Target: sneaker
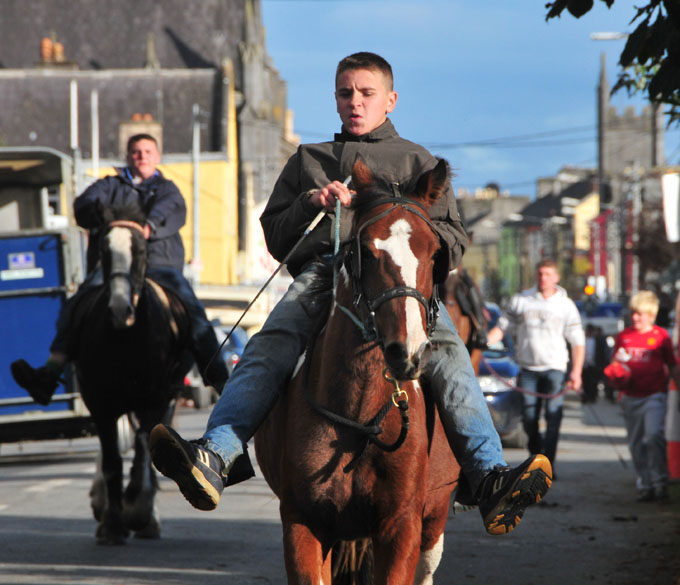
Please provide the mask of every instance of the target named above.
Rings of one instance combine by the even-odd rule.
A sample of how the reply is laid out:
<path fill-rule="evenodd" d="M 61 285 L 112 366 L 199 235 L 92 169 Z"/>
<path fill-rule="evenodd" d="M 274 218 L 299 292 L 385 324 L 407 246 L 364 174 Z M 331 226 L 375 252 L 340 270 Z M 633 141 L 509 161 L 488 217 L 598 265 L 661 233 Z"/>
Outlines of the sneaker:
<path fill-rule="evenodd" d="M 48 405 L 59 383 L 59 376 L 52 370 L 44 366 L 35 369 L 24 360 L 20 359 L 11 363 L 10 367 L 12 375 L 17 384 L 26 390 L 35 402 L 42 405 Z"/>
<path fill-rule="evenodd" d="M 220 457 L 215 453 L 202 445 L 202 440 L 186 441 L 170 427 L 159 423 L 151 431 L 149 442 L 149 447 L 153 463 L 160 472 L 177 483 L 181 492 L 191 505 L 200 510 L 214 510 L 217 506 L 224 487 L 226 478 L 223 472 L 224 465 Z"/>
<path fill-rule="evenodd" d="M 480 488 L 479 507 L 487 532 L 494 535 L 506 534 L 514 529 L 520 521 L 527 506 L 538 503 L 547 492 L 552 483 L 552 470 L 550 462 L 544 455 L 538 454 L 531 457 L 515 468 L 506 467 L 498 468 L 487 475 Z"/>

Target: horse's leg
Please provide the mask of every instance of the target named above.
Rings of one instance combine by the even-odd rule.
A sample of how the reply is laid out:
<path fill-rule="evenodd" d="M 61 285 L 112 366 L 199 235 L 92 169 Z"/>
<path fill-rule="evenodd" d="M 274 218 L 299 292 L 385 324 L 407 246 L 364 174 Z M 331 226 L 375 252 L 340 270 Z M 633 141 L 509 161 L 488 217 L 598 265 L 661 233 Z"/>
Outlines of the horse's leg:
<path fill-rule="evenodd" d="M 413 580 L 414 585 L 432 585 L 434 573 L 439 565 L 442 556 L 443 550 L 444 533 L 442 532 L 432 547 L 427 549 L 421 549 L 420 555 L 417 566 L 415 579 Z"/>
<path fill-rule="evenodd" d="M 476 375 L 479 373 L 479 368 L 482 357 L 482 350 L 478 348 L 475 348 L 470 351 L 470 357 L 473 368 Z"/>
<path fill-rule="evenodd" d="M 445 525 L 447 521 L 451 490 L 445 488 L 429 492 L 428 499 L 432 504 L 432 500 L 436 499 L 436 503 L 430 515 L 426 515 L 423 519 L 422 532 L 422 539 L 420 549 L 420 555 L 417 567 L 414 585 L 432 585 L 434 573 L 439 565 L 443 551 Z"/>
<path fill-rule="evenodd" d="M 105 420 L 98 419 L 97 423 L 102 455 L 102 471 L 106 486 L 106 504 L 96 532 L 97 544 L 124 544 L 128 534 L 122 515 L 122 458 L 118 449 L 118 441 L 117 422 L 115 418 L 110 417 Z"/>
<path fill-rule="evenodd" d="M 142 538 L 160 538 L 160 525 L 154 507 L 154 500 L 156 492 L 157 483 L 151 467 L 151 461 L 148 446 L 148 432 L 143 428 L 139 428 L 135 436 L 135 454 L 130 473 L 130 481 L 125 491 L 123 501 L 123 516 L 127 527 L 136 532 L 135 536 Z"/>
<path fill-rule="evenodd" d="M 298 522 L 283 521 L 283 533 L 284 555 L 286 570 L 289 585 L 303 584 L 308 585 L 331 585 L 331 554 L 327 551 L 324 559 L 324 553 L 321 542 L 316 538 L 308 527 Z"/>
<path fill-rule="evenodd" d="M 422 525 L 416 510 L 412 510 L 410 514 L 405 512 L 401 522 L 391 521 L 386 523 L 378 530 L 377 535 L 390 535 L 390 538 L 379 536 L 373 538 L 374 556 L 374 585 L 399 585 L 413 583 L 420 554 L 420 545 Z"/>
<path fill-rule="evenodd" d="M 105 479 L 102 470 L 102 457 L 101 452 L 97 457 L 95 473 L 92 485 L 89 492 L 90 498 L 90 502 L 94 517 L 98 522 L 101 520 L 106 504 L 106 500 L 107 496 Z"/>

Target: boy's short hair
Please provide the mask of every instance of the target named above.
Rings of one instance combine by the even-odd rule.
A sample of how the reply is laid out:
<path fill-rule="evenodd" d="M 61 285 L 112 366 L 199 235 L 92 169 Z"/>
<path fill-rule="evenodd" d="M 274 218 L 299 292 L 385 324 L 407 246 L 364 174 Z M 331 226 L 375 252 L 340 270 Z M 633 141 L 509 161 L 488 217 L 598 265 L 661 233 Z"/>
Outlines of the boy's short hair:
<path fill-rule="evenodd" d="M 346 71 L 360 69 L 364 69 L 381 72 L 385 77 L 388 82 L 388 87 L 389 91 L 393 91 L 393 75 L 391 66 L 383 57 L 371 52 L 357 52 L 342 59 L 337 66 L 335 79 L 336 85 L 339 76 Z"/>
<path fill-rule="evenodd" d="M 653 291 L 643 290 L 632 296 L 629 302 L 629 308 L 631 312 L 644 313 L 650 314 L 652 317 L 656 318 L 659 308 L 659 301 L 657 296 Z"/>
<path fill-rule="evenodd" d="M 145 133 L 140 133 L 132 136 L 128 139 L 127 144 L 126 153 L 130 153 L 132 148 L 135 144 L 141 140 L 149 140 L 153 142 L 158 149 L 158 143 L 156 138 L 149 134 Z"/>
<path fill-rule="evenodd" d="M 552 268 L 556 271 L 559 272 L 558 266 L 555 260 L 554 260 L 550 258 L 545 258 L 539 262 L 536 266 L 536 269 L 537 273 L 541 268 Z"/>

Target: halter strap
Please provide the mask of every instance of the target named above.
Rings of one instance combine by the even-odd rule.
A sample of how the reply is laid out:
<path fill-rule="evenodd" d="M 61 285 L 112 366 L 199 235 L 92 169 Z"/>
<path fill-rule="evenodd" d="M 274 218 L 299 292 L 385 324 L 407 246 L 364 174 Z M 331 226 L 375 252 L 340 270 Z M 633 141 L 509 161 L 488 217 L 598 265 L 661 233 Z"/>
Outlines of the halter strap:
<path fill-rule="evenodd" d="M 368 202 L 362 207 L 369 210 L 382 205 L 391 206 L 363 222 L 358 228 L 356 233 L 352 240 L 355 246 L 355 250 L 351 250 L 350 254 L 355 255 L 355 268 L 351 273 L 352 285 L 354 289 L 354 304 L 356 308 L 362 300 L 368 310 L 367 322 L 362 320 L 350 310 L 336 302 L 336 306 L 352 320 L 362 333 L 365 340 L 369 341 L 380 340 L 375 319 L 375 312 L 378 307 L 389 300 L 400 297 L 413 297 L 425 308 L 428 337 L 431 332 L 437 317 L 438 309 L 438 300 L 435 286 L 432 298 L 429 303 L 422 293 L 416 289 L 405 285 L 391 288 L 384 291 L 373 298 L 367 298 L 359 283 L 359 275 L 354 270 L 361 271 L 360 244 L 361 233 L 363 229 L 388 215 L 399 207 L 414 214 L 424 221 L 438 237 L 435 227 L 428 215 L 427 208 L 418 201 L 399 196 L 387 196 Z M 334 275 L 334 296 L 337 288 L 337 266 Z"/>

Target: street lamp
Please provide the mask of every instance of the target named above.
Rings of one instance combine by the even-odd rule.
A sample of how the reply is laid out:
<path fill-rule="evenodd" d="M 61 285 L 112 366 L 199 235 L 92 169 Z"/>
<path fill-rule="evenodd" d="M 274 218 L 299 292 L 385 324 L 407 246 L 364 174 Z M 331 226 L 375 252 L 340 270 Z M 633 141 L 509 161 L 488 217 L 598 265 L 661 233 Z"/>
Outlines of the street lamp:
<path fill-rule="evenodd" d="M 590 38 L 593 40 L 618 40 L 627 38 L 629 35 L 629 33 L 617 32 L 595 32 L 590 34 Z"/>

